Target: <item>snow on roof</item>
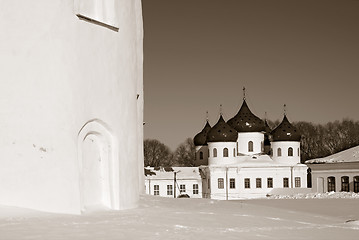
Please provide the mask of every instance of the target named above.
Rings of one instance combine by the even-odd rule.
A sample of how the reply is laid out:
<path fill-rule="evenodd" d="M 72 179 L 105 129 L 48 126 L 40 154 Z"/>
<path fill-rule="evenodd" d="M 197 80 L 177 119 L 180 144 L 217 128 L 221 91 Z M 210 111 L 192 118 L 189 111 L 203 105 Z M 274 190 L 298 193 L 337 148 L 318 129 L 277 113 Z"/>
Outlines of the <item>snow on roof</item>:
<path fill-rule="evenodd" d="M 308 164 L 325 163 L 331 163 L 350 162 L 358 162 L 359 160 L 359 146 L 357 146 L 352 148 L 351 148 L 332 155 L 322 158 L 308 160 L 304 163 Z"/>
<path fill-rule="evenodd" d="M 146 167 L 145 169 L 149 170 L 154 173 L 156 174 L 148 176 L 150 175 L 145 176 L 148 178 L 155 179 L 172 179 L 174 178 L 174 174 L 176 171 L 176 178 L 179 179 L 201 179 L 200 173 L 198 167 L 177 167 L 167 168 L 159 167 L 161 168 Z"/>

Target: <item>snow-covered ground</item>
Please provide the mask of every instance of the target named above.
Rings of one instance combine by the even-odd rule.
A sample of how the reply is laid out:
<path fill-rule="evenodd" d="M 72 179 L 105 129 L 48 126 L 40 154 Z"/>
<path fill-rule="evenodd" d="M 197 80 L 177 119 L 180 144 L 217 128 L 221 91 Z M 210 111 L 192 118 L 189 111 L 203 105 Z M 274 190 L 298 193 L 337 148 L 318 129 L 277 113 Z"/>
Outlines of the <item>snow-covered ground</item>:
<path fill-rule="evenodd" d="M 158 240 L 179 239 L 237 239 L 327 239 L 359 239 L 359 200 L 355 194 L 351 196 L 347 195 L 343 198 L 343 193 L 330 193 L 319 198 L 311 198 L 309 194 L 302 198 L 292 196 L 287 199 L 262 199 L 252 200 L 218 201 L 206 199 L 173 199 L 150 196 L 142 196 L 139 208 L 122 211 L 101 211 L 89 213 L 82 216 L 45 213 L 30 210 L 4 206 L 0 207 L 0 239 L 8 240 L 15 239 L 34 239 L 38 240 L 67 239 L 75 240 L 82 239 L 90 240 L 121 239 L 154 239 Z"/>

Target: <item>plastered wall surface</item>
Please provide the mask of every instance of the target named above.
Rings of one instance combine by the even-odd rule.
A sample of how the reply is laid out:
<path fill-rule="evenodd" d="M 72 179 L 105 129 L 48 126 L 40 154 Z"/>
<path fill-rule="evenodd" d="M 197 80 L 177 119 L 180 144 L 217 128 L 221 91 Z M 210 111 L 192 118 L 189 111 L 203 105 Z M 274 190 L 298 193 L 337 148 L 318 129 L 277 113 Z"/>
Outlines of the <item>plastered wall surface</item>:
<path fill-rule="evenodd" d="M 73 0 L 54 0 L 20 1 L 2 0 L 0 10 L 0 41 L 0 67 L 0 107 L 1 111 L 0 126 L 2 134 L 0 141 L 0 204 L 32 208 L 45 211 L 69 213 L 80 213 L 84 203 L 81 197 L 83 190 L 81 184 L 83 173 L 78 154 L 86 148 L 79 144 L 80 131 L 89 121 L 95 121 L 109 131 L 111 136 L 111 147 L 99 152 L 112 154 L 111 167 L 105 175 L 111 177 L 112 194 L 116 194 L 117 209 L 136 207 L 141 186 L 143 161 L 142 148 L 143 96 L 142 73 L 142 18 L 140 1 L 128 0 L 117 1 L 116 10 L 119 32 L 81 20 L 75 14 Z M 104 159 L 109 159 L 104 155 L 98 154 Z"/>

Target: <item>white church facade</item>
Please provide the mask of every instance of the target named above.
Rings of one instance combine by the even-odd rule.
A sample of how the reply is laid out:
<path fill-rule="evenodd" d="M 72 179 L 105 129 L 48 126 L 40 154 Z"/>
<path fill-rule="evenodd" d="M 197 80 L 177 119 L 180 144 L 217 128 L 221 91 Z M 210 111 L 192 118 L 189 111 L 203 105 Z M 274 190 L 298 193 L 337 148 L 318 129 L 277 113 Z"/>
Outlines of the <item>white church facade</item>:
<path fill-rule="evenodd" d="M 53 0 L 23 1 L 1 0 L 0 25 L 1 30 L 0 61 L 0 107 L 1 111 L 0 124 L 1 133 L 0 148 L 0 204 L 53 212 L 78 214 L 91 208 L 103 207 L 111 209 L 125 209 L 137 206 L 140 193 L 144 191 L 143 162 L 143 58 L 142 52 L 143 38 L 141 0 Z"/>
<path fill-rule="evenodd" d="M 204 198 L 227 200 L 265 197 L 269 194 L 277 193 L 282 194 L 295 191 L 300 192 L 307 188 L 307 166 L 300 163 L 300 142 L 301 136 L 297 129 L 289 122 L 286 114 L 281 122 L 272 132 L 267 123 L 256 116 L 251 112 L 244 97 L 242 106 L 236 115 L 231 119 L 226 122 L 221 115 L 218 121 L 213 127 L 207 122 L 203 130 L 194 137 L 194 143 L 196 147 L 196 165 L 199 166 L 203 176 L 203 181 L 202 185 Z"/>

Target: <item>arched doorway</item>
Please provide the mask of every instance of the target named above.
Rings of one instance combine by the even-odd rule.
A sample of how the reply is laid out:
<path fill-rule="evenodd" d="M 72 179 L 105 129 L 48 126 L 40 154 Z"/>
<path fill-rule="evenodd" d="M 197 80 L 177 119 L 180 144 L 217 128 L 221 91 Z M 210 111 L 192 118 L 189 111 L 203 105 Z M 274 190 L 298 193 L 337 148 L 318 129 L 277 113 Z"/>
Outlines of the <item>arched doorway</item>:
<path fill-rule="evenodd" d="M 317 179 L 317 192 L 320 193 L 324 193 L 324 178 L 320 177 L 318 178 Z"/>
<path fill-rule="evenodd" d="M 78 153 L 80 177 L 80 192 L 81 210 L 84 211 L 91 209 L 104 208 L 119 209 L 118 196 L 119 188 L 117 183 L 118 181 L 118 171 L 113 171 L 118 165 L 118 161 L 115 140 L 106 124 L 99 120 L 91 120 L 82 127 L 78 135 Z"/>

